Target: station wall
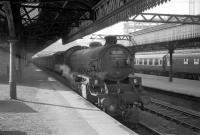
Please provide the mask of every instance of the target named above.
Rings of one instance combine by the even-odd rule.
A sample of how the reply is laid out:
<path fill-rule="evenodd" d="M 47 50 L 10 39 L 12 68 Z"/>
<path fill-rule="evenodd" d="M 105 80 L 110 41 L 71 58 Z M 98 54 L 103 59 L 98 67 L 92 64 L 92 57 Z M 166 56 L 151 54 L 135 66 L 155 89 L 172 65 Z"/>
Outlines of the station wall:
<path fill-rule="evenodd" d="M 0 81 L 8 81 L 8 76 L 9 74 L 8 75 L 9 71 L 9 52 L 5 51 L 6 50 L 1 50 L 0 48 Z"/>

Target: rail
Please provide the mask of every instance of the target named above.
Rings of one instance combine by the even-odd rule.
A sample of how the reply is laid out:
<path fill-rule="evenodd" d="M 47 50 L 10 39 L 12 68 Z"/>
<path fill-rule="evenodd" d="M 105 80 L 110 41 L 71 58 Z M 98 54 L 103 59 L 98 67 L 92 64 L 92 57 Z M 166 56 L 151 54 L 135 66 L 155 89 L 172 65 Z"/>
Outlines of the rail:
<path fill-rule="evenodd" d="M 161 101 L 154 99 L 152 99 L 152 104 L 145 106 L 144 109 L 146 111 L 157 115 L 166 119 L 178 123 L 176 124 L 180 124 L 185 127 L 194 130 L 194 131 L 199 133 L 200 131 L 200 115 L 196 113 L 192 112 L 188 112 L 183 110 L 178 107 L 168 104 L 165 103 Z"/>

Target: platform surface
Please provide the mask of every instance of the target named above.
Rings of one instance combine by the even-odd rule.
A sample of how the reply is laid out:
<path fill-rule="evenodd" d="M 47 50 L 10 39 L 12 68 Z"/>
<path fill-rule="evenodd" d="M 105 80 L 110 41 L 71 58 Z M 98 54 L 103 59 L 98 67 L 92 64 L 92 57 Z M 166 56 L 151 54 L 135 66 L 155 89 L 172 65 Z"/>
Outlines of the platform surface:
<path fill-rule="evenodd" d="M 135 73 L 137 74 L 134 75 L 142 77 L 142 84 L 143 86 L 157 89 L 167 91 L 188 95 L 196 97 L 200 97 L 200 81 L 196 80 L 181 79 L 177 78 L 173 78 L 173 82 L 169 82 L 169 78 L 167 77 L 151 75 Z"/>
<path fill-rule="evenodd" d="M 24 79 L 25 81 L 17 86 L 17 100 L 9 100 L 9 88 L 8 84 L 0 83 L 0 135 L 136 135 L 136 133 L 127 128 L 100 110 L 68 88 L 33 65 L 29 65 L 31 66 L 25 68 L 25 75 Z"/>

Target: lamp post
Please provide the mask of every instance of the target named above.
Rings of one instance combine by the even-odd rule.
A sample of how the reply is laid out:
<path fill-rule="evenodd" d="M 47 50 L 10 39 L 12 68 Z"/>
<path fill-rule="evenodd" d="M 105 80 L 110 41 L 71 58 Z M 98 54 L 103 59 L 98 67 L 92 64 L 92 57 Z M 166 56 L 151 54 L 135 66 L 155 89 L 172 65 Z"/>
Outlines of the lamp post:
<path fill-rule="evenodd" d="M 16 76 L 15 61 L 15 43 L 18 41 L 14 38 L 11 38 L 7 41 L 9 42 L 10 50 L 10 60 L 9 73 L 9 77 L 10 93 L 10 97 L 11 99 L 15 99 L 17 98 L 16 85 Z"/>

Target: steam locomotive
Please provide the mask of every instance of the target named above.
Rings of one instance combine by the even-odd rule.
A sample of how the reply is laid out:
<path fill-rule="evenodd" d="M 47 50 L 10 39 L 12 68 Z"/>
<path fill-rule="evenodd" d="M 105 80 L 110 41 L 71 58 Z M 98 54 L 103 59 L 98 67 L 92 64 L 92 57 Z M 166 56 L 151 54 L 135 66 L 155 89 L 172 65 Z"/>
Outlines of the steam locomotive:
<path fill-rule="evenodd" d="M 200 53 L 198 52 L 192 53 L 188 52 L 186 53 L 182 53 L 178 52 L 180 53 L 174 53 L 173 56 L 173 73 L 175 77 L 183 78 L 187 79 L 200 80 Z M 170 68 L 169 70 L 170 63 L 169 65 L 169 55 L 167 54 L 162 53 L 160 54 L 145 54 L 135 55 L 135 64 L 134 69 L 135 67 L 135 72 L 139 72 L 142 73 L 159 75 L 168 76 Z"/>
<path fill-rule="evenodd" d="M 94 42 L 90 43 L 89 47 L 77 46 L 71 48 L 64 52 L 59 52 L 53 55 L 45 57 L 41 57 L 33 60 L 38 66 L 44 67 L 54 71 L 60 74 L 69 80 L 71 85 L 80 95 L 89 100 L 95 104 L 111 116 L 123 118 L 124 121 L 129 122 L 133 124 L 138 122 L 138 108 L 142 108 L 144 104 L 148 104 L 150 102 L 150 98 L 142 92 L 142 85 L 141 78 L 135 76 L 131 74 L 133 70 L 133 58 L 131 52 L 127 48 L 120 44 L 116 44 L 117 40 L 116 36 L 108 36 L 104 38 L 106 39 L 105 46 L 98 42 Z"/>

